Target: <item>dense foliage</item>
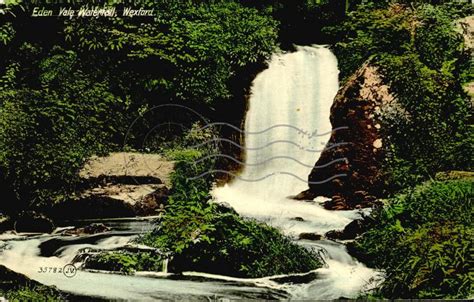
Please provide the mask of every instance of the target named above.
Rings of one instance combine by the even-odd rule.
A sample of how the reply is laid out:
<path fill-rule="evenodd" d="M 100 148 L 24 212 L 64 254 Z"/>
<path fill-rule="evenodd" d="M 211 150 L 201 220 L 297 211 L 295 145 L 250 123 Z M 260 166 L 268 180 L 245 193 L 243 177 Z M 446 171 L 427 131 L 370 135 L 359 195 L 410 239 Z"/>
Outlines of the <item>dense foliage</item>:
<path fill-rule="evenodd" d="M 0 210 L 13 214 L 27 207 L 41 208 L 69 198 L 74 191 L 78 172 L 87 157 L 123 147 L 124 136 L 133 120 L 154 106 L 172 102 L 194 107 L 199 106 L 201 112 L 208 113 L 220 102 L 236 101 L 245 81 L 241 85 L 239 78 L 269 57 L 276 47 L 277 25 L 271 17 L 254 8 L 245 7 L 233 1 L 172 2 L 168 1 L 143 2 L 144 7 L 155 8 L 157 15 L 153 18 L 110 18 L 90 19 L 32 18 L 28 16 L 32 4 L 24 2 L 22 6 L 11 6 L 0 14 L 0 58 L 0 183 L 5 193 Z M 142 136 L 158 119 L 150 117 L 143 124 L 137 125 L 128 136 L 127 147 L 141 148 Z M 188 120 L 190 126 L 195 120 Z"/>
<path fill-rule="evenodd" d="M 76 54 L 72 51 L 67 52 L 60 49 L 54 49 L 55 54 L 40 63 L 41 72 L 39 78 L 42 87 L 38 89 L 28 88 L 7 89 L 0 92 L 0 168 L 3 185 L 14 192 L 18 201 L 27 204 L 4 204 L 2 209 L 10 212 L 29 206 L 43 206 L 65 199 L 73 190 L 78 171 L 88 156 L 105 152 L 113 146 L 114 136 L 123 129 L 120 117 L 110 115 L 110 111 L 126 111 L 126 106 L 122 100 L 109 92 L 107 82 L 93 82 L 80 72 L 73 73 L 77 60 Z"/>
<path fill-rule="evenodd" d="M 149 252 L 107 251 L 109 252 L 102 252 L 98 254 L 92 255 L 87 259 L 84 265 L 86 268 L 111 271 L 116 271 L 129 274 L 138 271 L 163 271 L 163 260 L 160 254 Z"/>
<path fill-rule="evenodd" d="M 427 182 L 396 196 L 388 201 L 385 207 L 379 209 L 372 215 L 373 223 L 369 231 L 356 241 L 354 247 L 357 253 L 361 253 L 368 264 L 385 270 L 386 278 L 378 292 L 381 296 L 395 298 L 428 298 L 432 299 L 447 298 L 455 299 L 464 298 L 472 294 L 473 279 L 472 272 L 474 268 L 471 257 L 473 248 L 472 238 L 474 234 L 472 205 L 474 194 L 473 178 L 468 179 Z"/>

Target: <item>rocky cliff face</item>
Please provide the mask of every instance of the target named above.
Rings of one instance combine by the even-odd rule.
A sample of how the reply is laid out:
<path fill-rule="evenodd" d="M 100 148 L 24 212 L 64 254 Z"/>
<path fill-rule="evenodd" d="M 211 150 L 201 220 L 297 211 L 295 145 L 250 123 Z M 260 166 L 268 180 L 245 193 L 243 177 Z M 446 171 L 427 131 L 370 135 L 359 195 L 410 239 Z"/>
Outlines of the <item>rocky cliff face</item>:
<path fill-rule="evenodd" d="M 384 147 L 385 140 L 383 136 L 381 117 L 388 110 L 396 109 L 396 103 L 394 97 L 390 94 L 388 86 L 383 84 L 382 77 L 377 68 L 368 62 L 363 65 L 346 83 L 339 91 L 331 109 L 331 123 L 334 130 L 328 143 L 308 178 L 310 185 L 310 189 L 296 196 L 302 199 L 307 199 L 322 196 L 332 197 L 324 204 L 327 209 L 347 209 L 368 206 L 375 202 L 381 191 L 384 179 L 381 167 L 384 156 Z M 324 183 L 317 184 L 337 174 L 345 174 L 345 175 Z M 331 161 L 345 157 L 346 161 L 340 161 L 328 166 L 323 166 Z M 338 130 L 341 126 L 346 128 Z"/>

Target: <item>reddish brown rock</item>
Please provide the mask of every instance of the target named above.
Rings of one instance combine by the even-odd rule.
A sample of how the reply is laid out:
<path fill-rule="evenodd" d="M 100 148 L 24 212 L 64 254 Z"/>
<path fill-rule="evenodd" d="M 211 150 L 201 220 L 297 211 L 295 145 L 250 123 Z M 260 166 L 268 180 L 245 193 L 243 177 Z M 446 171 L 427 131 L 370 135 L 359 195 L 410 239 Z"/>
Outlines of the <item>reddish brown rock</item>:
<path fill-rule="evenodd" d="M 399 111 L 396 101 L 389 91 L 389 87 L 383 83 L 382 78 L 376 67 L 366 63 L 355 73 L 339 91 L 332 106 L 330 116 L 333 132 L 324 150 L 308 178 L 310 185 L 305 195 L 318 196 L 333 196 L 332 200 L 325 202 L 325 208 L 338 210 L 369 206 L 381 195 L 384 178 L 381 167 L 384 156 L 383 124 L 381 120 L 381 116 L 394 110 Z M 341 158 L 347 159 L 322 168 L 316 168 Z M 328 179 L 341 174 L 345 175 L 328 181 Z"/>

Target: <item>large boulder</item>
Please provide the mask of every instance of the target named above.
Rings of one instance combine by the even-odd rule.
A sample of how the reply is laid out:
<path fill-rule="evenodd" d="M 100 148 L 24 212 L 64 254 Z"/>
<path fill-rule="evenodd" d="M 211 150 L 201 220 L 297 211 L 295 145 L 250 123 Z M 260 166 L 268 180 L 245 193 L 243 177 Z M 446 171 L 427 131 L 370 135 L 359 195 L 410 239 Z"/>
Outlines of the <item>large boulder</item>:
<path fill-rule="evenodd" d="M 382 80 L 383 76 L 379 72 L 378 68 L 366 62 L 346 83 L 339 91 L 332 106 L 330 119 L 332 124 L 333 132 L 325 148 L 308 178 L 310 189 L 299 194 L 307 198 L 322 196 L 334 197 L 324 205 L 329 209 L 351 209 L 363 206 L 369 206 L 381 195 L 384 179 L 381 168 L 384 157 L 384 144 L 382 116 L 403 110 L 397 105 L 396 100 Z M 329 165 L 326 164 L 339 159 L 346 159 Z M 335 178 L 334 175 L 344 175 Z"/>
<path fill-rule="evenodd" d="M 112 153 L 105 157 L 99 157 L 95 156 L 89 159 L 79 174 L 81 181 L 76 197 L 64 202 L 53 205 L 49 215 L 57 219 L 76 219 L 99 218 L 126 217 L 155 215 L 162 211 L 167 201 L 171 184 L 170 176 L 174 168 L 174 162 L 167 160 L 158 154 L 121 152 Z"/>

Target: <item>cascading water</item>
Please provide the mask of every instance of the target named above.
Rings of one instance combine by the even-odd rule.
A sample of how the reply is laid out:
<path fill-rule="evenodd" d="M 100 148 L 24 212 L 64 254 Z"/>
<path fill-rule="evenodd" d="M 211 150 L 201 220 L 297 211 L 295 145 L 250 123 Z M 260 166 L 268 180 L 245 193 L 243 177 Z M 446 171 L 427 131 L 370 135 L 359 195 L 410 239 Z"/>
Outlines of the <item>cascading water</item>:
<path fill-rule="evenodd" d="M 338 90 L 338 76 L 337 59 L 328 48 L 317 46 L 313 47 L 305 46 L 292 53 L 275 55 L 269 64 L 269 68 L 258 75 L 253 84 L 249 109 L 246 117 L 245 138 L 246 161 L 241 174 L 231 183 L 213 190 L 213 195 L 218 202 L 226 203 L 235 209 L 241 215 L 258 219 L 276 227 L 288 235 L 296 236 L 303 232 L 309 232 L 321 234 L 333 229 L 341 229 L 360 214 L 355 211 L 326 211 L 319 204 L 293 200 L 287 197 L 307 189 L 306 179 L 318 158 L 331 133 L 331 126 L 329 118 L 331 105 Z M 351 258 L 343 245 L 328 241 L 319 241 L 315 243 L 304 242 L 302 244 L 325 248 L 328 267 L 320 270 L 321 278 L 307 285 L 296 288 L 293 294 L 299 297 L 308 297 L 322 299 L 329 299 L 356 295 L 375 273 Z"/>
<path fill-rule="evenodd" d="M 247 162 L 242 177 L 243 179 L 256 180 L 274 173 L 283 172 L 289 172 L 295 176 L 282 175 L 272 176 L 262 181 L 248 182 L 236 182 L 235 186 L 243 186 L 253 194 L 266 198 L 272 198 L 306 189 L 306 179 L 320 150 L 324 147 L 331 129 L 329 118 L 331 103 L 338 90 L 338 73 L 336 57 L 326 48 L 299 47 L 297 52 L 284 55 L 276 55 L 271 62 L 269 68 L 260 74 L 254 81 L 250 103 L 250 109 L 247 114 L 245 130 L 247 134 L 245 138 Z M 264 185 L 267 190 L 261 190 Z"/>

